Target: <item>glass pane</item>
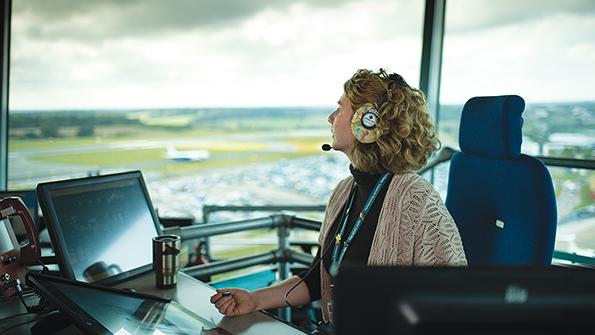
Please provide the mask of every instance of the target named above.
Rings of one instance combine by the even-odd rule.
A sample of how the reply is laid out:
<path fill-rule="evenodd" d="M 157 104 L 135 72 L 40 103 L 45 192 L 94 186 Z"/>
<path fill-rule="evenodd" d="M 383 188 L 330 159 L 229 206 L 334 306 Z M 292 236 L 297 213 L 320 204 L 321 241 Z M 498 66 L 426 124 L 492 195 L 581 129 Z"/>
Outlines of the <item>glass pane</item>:
<path fill-rule="evenodd" d="M 595 96 L 593 76 L 595 72 L 595 47 L 592 34 L 595 29 L 595 3 L 588 1 L 547 2 L 532 0 L 527 1 L 449 0 L 447 9 L 439 121 L 442 144 L 458 149 L 458 130 L 462 105 L 473 96 L 516 94 L 524 98 L 527 104 L 524 114 L 522 153 L 526 154 L 587 159 L 595 159 Z M 595 178 L 592 171 L 550 168 L 556 189 L 559 215 L 558 249 L 593 256 L 595 225 Z M 579 242 L 569 235 L 582 236 Z"/>
<path fill-rule="evenodd" d="M 557 202 L 559 217 L 557 232 L 556 250 L 588 256 L 595 257 L 595 171 L 590 170 L 563 168 L 549 168 L 552 175 L 557 196 Z"/>
<path fill-rule="evenodd" d="M 333 187 L 349 173 L 348 162 L 341 154 L 321 152 L 320 145 L 331 140 L 327 118 L 342 93 L 342 84 L 359 68 L 384 68 L 401 73 L 412 84 L 419 80 L 424 2 L 415 0 L 323 1 L 102 1 L 18 0 L 13 2 L 10 91 L 9 168 L 8 182 L 11 189 L 33 188 L 38 182 L 137 169 L 142 170 L 154 203 L 162 217 L 192 217 L 202 221 L 202 205 L 325 205 Z M 247 217 L 245 213 L 214 213 L 209 222 L 236 220 Z M 321 219 L 322 213 L 314 212 L 297 215 Z"/>

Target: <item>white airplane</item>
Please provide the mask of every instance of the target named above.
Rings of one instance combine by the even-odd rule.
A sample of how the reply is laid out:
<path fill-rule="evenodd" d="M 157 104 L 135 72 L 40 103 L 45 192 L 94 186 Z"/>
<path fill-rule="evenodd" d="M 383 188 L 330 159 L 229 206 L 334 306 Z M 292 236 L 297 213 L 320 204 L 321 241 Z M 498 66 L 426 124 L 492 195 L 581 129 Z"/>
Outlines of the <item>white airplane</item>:
<path fill-rule="evenodd" d="M 180 161 L 204 161 L 210 158 L 210 153 L 206 150 L 187 150 L 179 151 L 172 145 L 167 145 L 167 151 L 164 155 L 165 158 Z"/>

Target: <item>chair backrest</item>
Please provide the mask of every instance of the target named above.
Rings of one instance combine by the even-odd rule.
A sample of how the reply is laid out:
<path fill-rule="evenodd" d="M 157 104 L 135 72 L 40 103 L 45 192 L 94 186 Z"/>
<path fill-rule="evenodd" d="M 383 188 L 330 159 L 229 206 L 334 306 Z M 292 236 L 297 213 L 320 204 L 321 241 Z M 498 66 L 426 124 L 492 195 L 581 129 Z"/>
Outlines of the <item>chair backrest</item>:
<path fill-rule="evenodd" d="M 521 116 L 525 106 L 524 99 L 515 95 L 508 96 L 476 97 L 469 100 L 463 108 L 459 133 L 459 141 L 461 152 L 453 155 L 450 168 L 446 205 L 458 226 L 469 265 L 525 264 L 530 265 L 542 265 L 551 263 L 555 241 L 557 218 L 556 200 L 551 176 L 542 162 L 537 159 L 520 153 L 523 120 Z"/>

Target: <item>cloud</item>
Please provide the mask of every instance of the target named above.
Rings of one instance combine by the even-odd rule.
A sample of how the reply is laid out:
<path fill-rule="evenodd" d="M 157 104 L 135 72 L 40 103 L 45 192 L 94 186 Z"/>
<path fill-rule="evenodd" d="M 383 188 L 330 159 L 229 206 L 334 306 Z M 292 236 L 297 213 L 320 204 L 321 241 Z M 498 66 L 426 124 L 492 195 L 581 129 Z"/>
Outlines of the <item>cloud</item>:
<path fill-rule="evenodd" d="M 182 23 L 155 22 L 147 30 L 121 29 L 109 34 L 104 30 L 103 35 L 85 30 L 84 25 L 95 27 L 100 18 L 90 18 L 80 13 L 92 12 L 100 17 L 108 17 L 108 3 L 76 7 L 67 13 L 58 11 L 44 14 L 46 19 L 61 27 L 59 32 L 42 21 L 34 20 L 27 10 L 21 9 L 14 16 L 12 59 L 11 104 L 14 108 L 59 108 L 65 105 L 84 107 L 186 106 L 309 105 L 333 104 L 341 93 L 342 83 L 358 68 L 388 67 L 401 72 L 413 83 L 417 80 L 421 47 L 421 20 L 423 7 L 421 2 L 370 1 L 331 1 L 322 6 L 315 2 L 273 2 L 275 6 L 254 7 L 251 14 L 242 13 L 218 19 L 228 23 L 196 24 L 197 17 L 185 27 Z M 127 17 L 132 9 L 123 10 L 112 4 L 112 15 L 116 21 Z M 396 21 L 395 17 L 403 13 L 416 13 Z M 143 11 L 154 13 L 163 1 L 151 8 Z M 133 1 L 130 7 L 141 4 Z M 38 34 L 30 34 L 34 27 Z"/>
<path fill-rule="evenodd" d="M 94 43 L 98 40 L 126 37 L 152 36 L 199 29 L 212 31 L 222 29 L 240 22 L 268 9 L 283 10 L 298 2 L 287 0 L 268 1 L 264 0 L 220 0 L 216 1 L 206 0 L 128 0 L 124 1 L 116 0 L 84 1 L 76 0 L 28 0 L 14 3 L 14 15 L 27 18 L 30 26 L 26 31 L 30 39 L 54 39 L 58 36 L 63 39 L 71 39 Z M 345 0 L 321 1 L 310 0 L 301 2 L 310 6 L 320 8 L 330 8 L 339 7 L 356 0 Z"/>
<path fill-rule="evenodd" d="M 595 12 L 595 2 L 591 0 L 524 0 L 520 1 L 516 0 L 458 0 L 456 1 L 447 1 L 447 9 L 446 32 L 455 34 L 472 32 L 478 30 L 490 29 L 510 24 L 514 25 L 542 19 L 554 15 L 592 16 Z"/>
<path fill-rule="evenodd" d="M 444 59 L 442 69 L 441 102 L 446 103 L 461 103 L 473 96 L 509 94 L 514 93 L 522 96 L 529 102 L 594 100 L 592 73 L 595 65 L 595 46 L 592 42 L 592 33 L 595 29 L 595 15 L 587 16 L 565 12 L 530 21 L 522 21 L 517 24 L 506 24 L 490 29 L 471 30 L 464 34 L 447 34 L 445 38 Z"/>
<path fill-rule="evenodd" d="M 386 67 L 403 75 L 411 85 L 416 85 L 419 74 L 424 3 L 418 0 L 332 1 L 256 0 L 252 1 L 136 0 L 69 1 L 65 0 L 13 1 L 10 100 L 11 108 L 124 108 L 147 107 L 323 105 L 333 104 L 341 93 L 341 85 L 356 69 Z M 592 5 L 585 1 L 554 2 L 550 1 L 459 1 L 448 1 L 442 90 L 444 101 L 463 101 L 471 94 L 490 94 L 511 89 L 539 100 L 593 97 L 591 78 L 595 53 L 591 35 L 595 29 Z M 554 86 L 547 80 L 553 76 L 576 82 L 576 87 Z"/>

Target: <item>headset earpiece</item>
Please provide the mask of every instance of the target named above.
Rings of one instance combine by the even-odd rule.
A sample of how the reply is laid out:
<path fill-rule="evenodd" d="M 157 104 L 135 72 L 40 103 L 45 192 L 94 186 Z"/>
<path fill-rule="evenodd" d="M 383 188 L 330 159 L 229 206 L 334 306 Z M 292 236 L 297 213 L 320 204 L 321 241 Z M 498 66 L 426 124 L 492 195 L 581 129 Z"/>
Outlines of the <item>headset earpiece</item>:
<path fill-rule="evenodd" d="M 381 134 L 377 128 L 377 124 L 379 115 L 377 110 L 372 104 L 368 103 L 355 110 L 351 123 L 352 133 L 357 140 L 362 143 L 372 143 L 378 140 Z"/>

